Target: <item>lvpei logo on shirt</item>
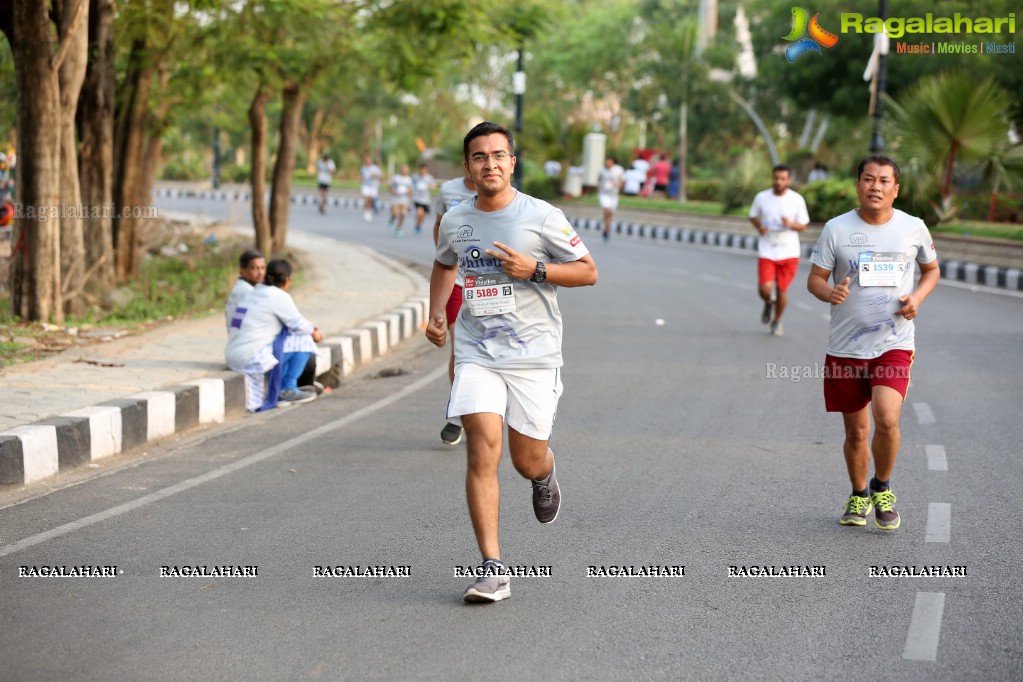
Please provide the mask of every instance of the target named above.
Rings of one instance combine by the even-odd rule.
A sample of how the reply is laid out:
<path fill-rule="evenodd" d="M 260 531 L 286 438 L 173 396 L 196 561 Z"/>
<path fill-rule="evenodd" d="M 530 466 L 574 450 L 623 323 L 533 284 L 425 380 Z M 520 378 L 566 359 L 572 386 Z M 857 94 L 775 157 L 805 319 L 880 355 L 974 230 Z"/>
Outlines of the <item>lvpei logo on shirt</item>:
<path fill-rule="evenodd" d="M 826 49 L 834 46 L 838 41 L 838 36 L 824 29 L 819 22 L 819 13 L 813 15 L 812 19 L 807 20 L 808 14 L 806 10 L 800 7 L 792 7 L 792 15 L 791 32 L 782 39 L 792 43 L 786 48 L 785 53 L 788 62 L 792 63 L 801 56 L 809 52 L 822 53 L 822 47 Z M 809 37 L 803 37 L 808 33 Z"/>

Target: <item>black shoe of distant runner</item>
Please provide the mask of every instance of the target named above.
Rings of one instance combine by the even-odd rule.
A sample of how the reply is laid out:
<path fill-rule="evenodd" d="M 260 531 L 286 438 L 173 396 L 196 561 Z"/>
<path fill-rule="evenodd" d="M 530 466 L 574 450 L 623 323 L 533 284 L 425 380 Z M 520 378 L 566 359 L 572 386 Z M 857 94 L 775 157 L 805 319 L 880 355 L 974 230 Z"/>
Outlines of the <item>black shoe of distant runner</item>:
<path fill-rule="evenodd" d="M 761 316 L 761 322 L 764 324 L 769 324 L 771 320 L 773 303 L 769 301 L 765 303 Z"/>
<path fill-rule="evenodd" d="M 461 426 L 448 422 L 442 430 L 441 434 L 441 438 L 444 443 L 454 446 L 461 442 L 463 430 Z"/>

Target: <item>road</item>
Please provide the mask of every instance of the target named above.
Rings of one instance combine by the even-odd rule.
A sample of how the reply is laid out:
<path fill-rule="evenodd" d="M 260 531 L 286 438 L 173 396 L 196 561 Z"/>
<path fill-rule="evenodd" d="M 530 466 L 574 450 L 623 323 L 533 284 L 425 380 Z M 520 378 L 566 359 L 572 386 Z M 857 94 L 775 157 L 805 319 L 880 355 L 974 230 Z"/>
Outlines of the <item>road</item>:
<path fill-rule="evenodd" d="M 438 440 L 446 397 L 446 352 L 416 340 L 365 368 L 336 392 L 314 403 L 239 420 L 121 458 L 98 475 L 87 470 L 0 508 L 0 678 L 15 680 L 343 679 L 510 680 L 538 676 L 558 680 L 817 680 L 851 676 L 905 680 L 1023 680 L 1023 542 L 1019 533 L 1023 384 L 1023 299 L 1009 295 L 942 284 L 921 310 L 914 378 L 902 419 L 902 451 L 892 480 L 904 524 L 894 533 L 836 524 L 849 489 L 840 450 L 841 418 L 824 412 L 819 379 L 802 377 L 822 362 L 827 338 L 827 308 L 805 293 L 806 264 L 793 284 L 783 339 L 767 336 L 755 290 L 755 262 L 750 254 L 621 238 L 606 245 L 584 231 L 601 273 L 597 287 L 559 292 L 565 323 L 565 387 L 552 442 L 565 501 L 556 524 L 542 527 L 533 520 L 528 488 L 505 459 L 502 465 L 502 551 L 510 565 L 550 568 L 551 576 L 513 578 L 511 600 L 492 605 L 464 606 L 460 595 L 470 580 L 454 573 L 478 561 L 463 497 L 464 447 L 448 448 Z M 423 269 L 432 261 L 429 233 L 393 238 L 380 220 L 366 225 L 356 210 L 335 209 L 323 217 L 298 205 L 291 226 L 368 246 Z M 104 578 L 17 577 L 41 566 L 117 566 L 118 575 Z M 662 577 L 587 577 L 596 569 L 681 565 L 685 575 Z M 966 575 L 935 577 L 870 577 L 872 566 L 948 567 Z M 195 565 L 259 567 L 251 577 L 159 577 Z M 316 576 L 324 566 L 384 566 L 409 576 L 373 577 Z M 825 575 L 781 577 L 749 576 L 759 567 L 810 566 Z M 201 209 L 245 219 L 244 209 L 209 200 Z M 163 207 L 196 211 L 196 202 L 167 200 Z"/>

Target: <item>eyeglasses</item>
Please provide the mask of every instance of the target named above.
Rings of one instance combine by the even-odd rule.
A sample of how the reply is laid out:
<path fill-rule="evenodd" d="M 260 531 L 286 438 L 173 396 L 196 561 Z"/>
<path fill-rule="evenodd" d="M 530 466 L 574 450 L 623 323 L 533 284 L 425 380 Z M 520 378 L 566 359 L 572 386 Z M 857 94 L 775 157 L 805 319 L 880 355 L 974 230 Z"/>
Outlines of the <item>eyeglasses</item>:
<path fill-rule="evenodd" d="M 477 153 L 470 155 L 470 159 L 475 163 L 481 164 L 486 162 L 489 159 L 499 163 L 513 156 L 507 152 L 496 152 L 491 154 Z"/>

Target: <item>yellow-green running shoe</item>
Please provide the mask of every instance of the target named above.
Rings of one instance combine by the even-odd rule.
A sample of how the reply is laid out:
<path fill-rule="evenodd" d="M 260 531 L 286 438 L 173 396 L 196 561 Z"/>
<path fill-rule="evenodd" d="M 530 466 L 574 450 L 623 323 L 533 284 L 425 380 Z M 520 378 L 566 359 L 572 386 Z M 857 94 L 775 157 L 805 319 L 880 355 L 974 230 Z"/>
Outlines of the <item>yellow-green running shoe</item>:
<path fill-rule="evenodd" d="M 841 525 L 866 526 L 866 517 L 872 511 L 872 506 L 870 498 L 851 494 L 844 508 L 844 513 L 839 522 Z"/>
<path fill-rule="evenodd" d="M 889 490 L 882 491 L 871 491 L 870 497 L 875 509 L 874 521 L 877 528 L 884 530 L 894 530 L 899 528 L 901 524 L 901 518 L 899 514 L 893 506 L 896 501 L 896 496 Z"/>

